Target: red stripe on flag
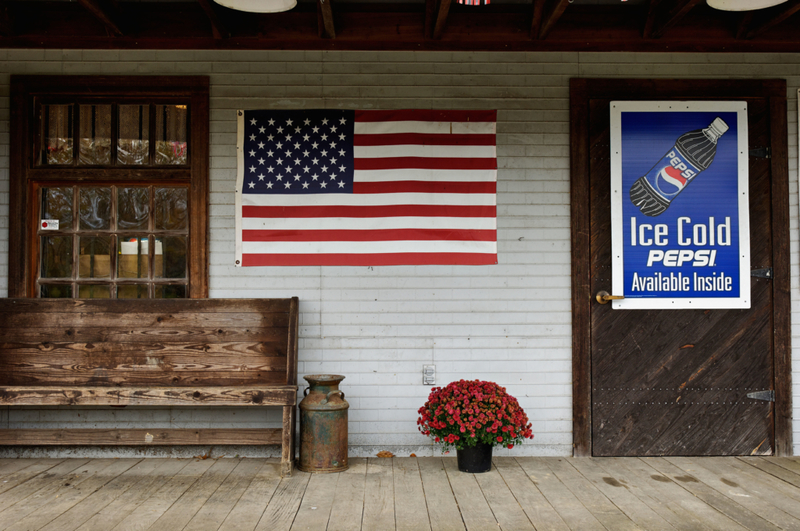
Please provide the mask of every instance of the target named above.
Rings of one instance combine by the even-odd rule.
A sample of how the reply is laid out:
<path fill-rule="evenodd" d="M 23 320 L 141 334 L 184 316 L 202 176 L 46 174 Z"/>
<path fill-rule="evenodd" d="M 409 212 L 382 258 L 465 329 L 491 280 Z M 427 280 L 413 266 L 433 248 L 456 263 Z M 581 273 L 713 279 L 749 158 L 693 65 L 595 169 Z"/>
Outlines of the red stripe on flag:
<path fill-rule="evenodd" d="M 415 169 L 439 169 L 462 170 L 492 170 L 497 169 L 497 162 L 495 158 L 445 158 L 423 157 L 387 157 L 383 158 L 360 158 L 354 159 L 354 170 Z"/>
<path fill-rule="evenodd" d="M 242 266 L 360 266 L 422 265 L 493 265 L 497 263 L 497 254 L 467 253 L 386 253 L 384 254 L 245 254 L 242 258 Z"/>
<path fill-rule="evenodd" d="M 496 193 L 496 182 L 459 182 L 437 181 L 433 182 L 423 181 L 394 181 L 392 182 L 360 182 L 354 183 L 353 192 L 357 194 L 400 193 L 462 193 L 466 194 L 475 193 L 493 194 Z"/>
<path fill-rule="evenodd" d="M 495 122 L 497 110 L 478 110 L 474 111 L 466 110 L 418 110 L 355 110 L 355 122 L 411 121 L 448 122 Z"/>
<path fill-rule="evenodd" d="M 496 206 L 488 206 L 480 205 L 472 206 L 450 205 L 400 205 L 356 206 L 322 205 L 318 206 L 242 206 L 242 218 L 362 218 L 403 217 L 496 217 Z"/>
<path fill-rule="evenodd" d="M 464 145 L 487 146 L 494 146 L 496 142 L 495 135 L 489 134 L 439 134 L 417 133 L 395 133 L 391 134 L 355 134 L 353 142 L 354 146 L 374 146 L 397 145 L 432 145 L 451 146 Z"/>
<path fill-rule="evenodd" d="M 250 242 L 291 242 L 332 241 L 411 241 L 422 240 L 429 241 L 433 240 L 444 241 L 496 241 L 496 230 L 427 229 L 394 229 L 380 230 L 376 229 L 368 230 L 359 230 L 243 230 L 242 240 Z"/>

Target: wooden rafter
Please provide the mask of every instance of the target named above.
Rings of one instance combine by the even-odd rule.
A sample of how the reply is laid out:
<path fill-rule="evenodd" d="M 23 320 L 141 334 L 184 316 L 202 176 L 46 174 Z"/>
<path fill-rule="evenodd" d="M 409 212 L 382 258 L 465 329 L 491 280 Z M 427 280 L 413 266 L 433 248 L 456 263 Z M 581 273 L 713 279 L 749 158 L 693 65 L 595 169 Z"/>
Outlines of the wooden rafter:
<path fill-rule="evenodd" d="M 210 21 L 212 32 L 214 39 L 230 38 L 230 32 L 222 20 L 219 13 L 211 0 L 197 0 Z"/>
<path fill-rule="evenodd" d="M 78 3 L 98 19 L 113 35 L 120 37 L 124 35 L 118 23 L 119 17 L 115 5 L 110 2 L 104 2 L 101 0 L 78 0 Z"/>
<path fill-rule="evenodd" d="M 650 0 L 647 15 L 644 24 L 642 32 L 642 36 L 645 38 L 652 38 L 654 25 L 656 20 L 656 16 L 658 12 L 658 8 L 662 1 L 663 0 Z"/>
<path fill-rule="evenodd" d="M 334 39 L 336 34 L 331 3 L 331 0 L 317 0 L 318 32 L 319 37 L 323 38 Z"/>
<path fill-rule="evenodd" d="M 570 3 L 570 0 L 557 0 L 556 2 L 544 18 L 543 18 L 539 35 L 539 39 L 545 39 L 558 21 Z"/>
<path fill-rule="evenodd" d="M 437 13 L 436 9 L 437 7 L 437 0 L 426 0 L 426 6 L 424 28 L 424 34 L 425 38 L 431 38 Z"/>
<path fill-rule="evenodd" d="M 443 33 L 449 11 L 451 3 L 451 0 L 441 0 L 436 18 L 436 21 L 433 29 L 432 38 L 437 40 L 440 39 Z"/>
<path fill-rule="evenodd" d="M 531 39 L 538 39 L 541 28 L 542 22 L 542 18 L 545 4 L 547 0 L 533 0 L 533 12 L 531 28 Z"/>
<path fill-rule="evenodd" d="M 660 38 L 664 34 L 666 30 L 678 23 L 682 19 L 699 3 L 704 0 L 681 0 L 668 9 L 666 13 L 660 12 L 654 15 L 656 18 L 652 25 L 652 32 L 646 37 L 651 38 Z"/>
<path fill-rule="evenodd" d="M 758 18 L 755 13 L 751 13 L 749 17 L 744 17 L 737 32 L 737 38 L 751 39 L 765 32 L 800 11 L 800 0 L 790 0 L 787 2 L 769 10 L 765 10 L 766 18 Z"/>

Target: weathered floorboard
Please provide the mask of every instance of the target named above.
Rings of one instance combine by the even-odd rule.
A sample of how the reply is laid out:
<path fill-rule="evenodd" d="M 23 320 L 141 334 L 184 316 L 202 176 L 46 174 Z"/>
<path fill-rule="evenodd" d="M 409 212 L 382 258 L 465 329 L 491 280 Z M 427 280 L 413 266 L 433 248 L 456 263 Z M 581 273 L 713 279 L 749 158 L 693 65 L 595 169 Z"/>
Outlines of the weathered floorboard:
<path fill-rule="evenodd" d="M 431 528 L 425 501 L 425 494 L 423 488 L 417 459 L 409 457 L 394 457 L 393 462 L 395 513 L 396 529 L 406 531 L 430 531 Z"/>
<path fill-rule="evenodd" d="M 257 466 L 247 460 L 241 460 L 192 518 L 187 525 L 188 528 L 198 531 L 217 531 L 253 479 L 258 470 Z"/>
<path fill-rule="evenodd" d="M 394 496 L 392 460 L 385 458 L 367 460 L 366 483 L 366 488 L 364 502 L 364 508 L 362 524 L 364 529 L 370 529 L 379 530 L 393 528 L 395 524 Z"/>
<path fill-rule="evenodd" d="M 339 474 L 339 479 L 327 531 L 357 531 L 361 529 L 365 496 L 367 460 L 363 458 L 348 458 L 349 468 Z"/>
<path fill-rule="evenodd" d="M 593 459 L 582 459 L 580 460 L 568 460 L 570 464 L 588 480 L 606 497 L 630 518 L 632 522 L 641 527 L 653 531 L 659 530 L 668 531 L 673 531 L 674 527 L 669 522 L 659 515 L 633 493 L 629 484 L 629 480 L 620 474 L 611 475 Z"/>
<path fill-rule="evenodd" d="M 218 459 L 197 481 L 193 483 L 171 507 L 155 522 L 154 527 L 167 530 L 183 529 L 186 525 L 209 500 L 238 464 L 237 460 L 229 459 Z"/>
<path fill-rule="evenodd" d="M 793 472 L 775 464 L 772 460 L 761 457 L 740 457 L 739 459 L 747 464 L 795 486 L 800 488 L 800 472 L 798 473 Z"/>
<path fill-rule="evenodd" d="M 537 531 L 564 531 L 570 529 L 564 521 L 541 493 L 532 479 L 526 475 L 515 459 L 511 458 L 498 458 L 493 461 L 495 466 L 521 507 L 525 512 L 531 522 L 535 524 Z"/>
<path fill-rule="evenodd" d="M 534 527 L 526 514 L 499 472 L 496 465 L 497 461 L 506 460 L 511 458 L 496 458 L 494 467 L 487 473 L 475 474 L 475 478 L 500 528 L 518 531 L 523 531 L 527 530 L 534 531 Z"/>
<path fill-rule="evenodd" d="M 444 464 L 444 459 L 437 457 L 424 457 L 418 459 L 419 466 L 427 503 L 430 522 L 433 531 L 463 531 L 465 527 L 457 504 L 454 498 Z"/>
<path fill-rule="evenodd" d="M 624 473 L 629 480 L 628 485 L 635 494 L 678 530 L 693 531 L 700 529 L 714 529 L 722 531 L 744 531 L 744 528 L 723 514 L 709 507 L 669 478 L 656 472 L 650 467 L 637 459 L 621 458 L 612 458 L 600 460 L 602 466 L 612 474 Z"/>
<path fill-rule="evenodd" d="M 779 528 L 758 515 L 748 510 L 717 491 L 712 487 L 704 483 L 692 473 L 676 466 L 663 458 L 647 458 L 646 463 L 662 474 L 672 479 L 705 503 L 751 530 L 775 530 Z"/>
<path fill-rule="evenodd" d="M 258 459 L 256 460 L 245 460 L 256 472 L 254 477 L 224 521 L 220 529 L 231 531 L 237 531 L 254 530 L 280 482 L 280 474 L 278 461 Z"/>
<path fill-rule="evenodd" d="M 571 529 L 592 530 L 602 531 L 606 529 L 600 522 L 560 480 L 547 465 L 548 460 L 543 458 L 526 457 L 516 459 L 525 472 L 539 489 L 547 500 Z"/>
<path fill-rule="evenodd" d="M 291 528 L 294 531 L 317 531 L 327 527 L 337 488 L 337 484 L 340 476 L 334 473 L 326 473 L 322 474 L 312 474 Z"/>
<path fill-rule="evenodd" d="M 589 479 L 578 473 L 573 466 L 568 463 L 566 459 L 551 459 L 547 464 L 553 472 L 561 481 L 607 529 L 622 530 L 635 530 L 639 527 L 611 500 L 600 492 Z"/>
<path fill-rule="evenodd" d="M 475 478 L 475 474 L 464 473 L 458 470 L 455 460 L 447 458 L 444 462 L 447 475 L 450 481 L 450 485 L 459 507 L 463 521 L 468 531 L 496 530 L 499 526 L 483 493 Z"/>
<path fill-rule="evenodd" d="M 59 531 L 146 531 L 265 530 L 388 531 L 542 530 L 631 529 L 678 531 L 800 530 L 800 487 L 785 462 L 798 463 L 797 459 L 719 457 L 619 458 L 495 458 L 492 471 L 482 474 L 459 473 L 453 457 L 401 458 L 389 459 L 351 458 L 349 470 L 331 474 L 295 472 L 291 477 L 280 478 L 280 459 L 229 458 L 225 459 L 24 459 L 0 462 L 9 473 L 0 472 L 0 486 L 13 484 L 0 494 L 0 530 Z"/>
<path fill-rule="evenodd" d="M 259 531 L 274 531 L 289 530 L 300 505 L 311 475 L 296 469 L 292 476 L 283 478 L 274 493 L 266 509 L 262 515 L 255 529 Z"/>
<path fill-rule="evenodd" d="M 163 465 L 147 476 L 143 478 L 111 503 L 102 508 L 95 506 L 91 509 L 100 510 L 76 529 L 79 531 L 106 531 L 113 528 L 135 510 L 139 507 L 173 477 L 181 472 L 192 461 L 181 459 L 165 459 Z"/>

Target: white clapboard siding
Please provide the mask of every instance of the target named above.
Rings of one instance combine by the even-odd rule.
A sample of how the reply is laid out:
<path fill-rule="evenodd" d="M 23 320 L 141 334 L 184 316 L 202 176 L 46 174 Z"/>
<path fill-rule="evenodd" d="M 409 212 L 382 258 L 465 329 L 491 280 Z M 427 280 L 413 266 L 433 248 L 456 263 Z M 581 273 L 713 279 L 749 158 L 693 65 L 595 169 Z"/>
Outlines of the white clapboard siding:
<path fill-rule="evenodd" d="M 517 397 L 531 419 L 536 439 L 507 453 L 513 455 L 570 455 L 572 439 L 569 192 L 569 81 L 570 77 L 719 78 L 753 77 L 786 78 L 789 86 L 789 157 L 791 200 L 794 402 L 800 405 L 800 284 L 798 250 L 798 182 L 797 89 L 800 84 L 800 54 L 488 53 L 425 52 L 0 50 L 0 297 L 7 294 L 8 238 L 9 74 L 209 74 L 211 84 L 210 293 L 212 297 L 299 297 L 301 302 L 299 374 L 340 373 L 347 376 L 342 385 L 350 405 L 350 445 L 354 457 L 388 449 L 398 455 L 430 455 L 438 451 L 416 430 L 417 411 L 431 389 L 422 385 L 422 365 L 436 364 L 438 383 L 475 378 L 496 380 Z M 317 267 L 234 268 L 234 188 L 236 177 L 236 109 L 383 108 L 497 109 L 498 196 L 498 266 Z M 20 409 L 0 410 L 0 427 L 119 426 L 127 427 L 252 426 L 264 422 L 260 412 L 238 409 L 234 415 L 212 409 L 85 409 L 79 411 Z M 795 454 L 800 454 L 800 407 L 794 408 Z M 170 455 L 193 455 L 198 449 L 153 450 Z M 235 453 L 239 450 L 214 449 L 218 453 Z M 43 456 L 67 452 L 54 449 Z"/>

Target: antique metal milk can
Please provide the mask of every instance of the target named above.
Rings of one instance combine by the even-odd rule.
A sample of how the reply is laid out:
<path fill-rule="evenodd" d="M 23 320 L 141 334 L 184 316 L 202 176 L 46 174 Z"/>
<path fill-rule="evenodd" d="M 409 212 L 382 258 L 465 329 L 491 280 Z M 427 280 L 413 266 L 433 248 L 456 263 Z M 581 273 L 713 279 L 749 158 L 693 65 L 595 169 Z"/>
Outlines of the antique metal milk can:
<path fill-rule="evenodd" d="M 339 472 L 348 469 L 348 413 L 349 405 L 345 398 L 343 391 L 339 390 L 339 383 L 346 377 L 339 375 L 304 375 L 310 386 L 305 391 L 305 396 L 299 405 L 300 413 L 300 458 L 298 469 L 307 472 Z"/>

